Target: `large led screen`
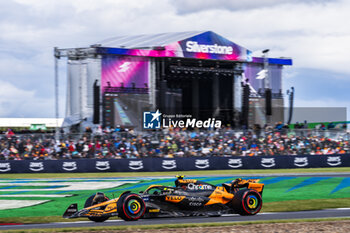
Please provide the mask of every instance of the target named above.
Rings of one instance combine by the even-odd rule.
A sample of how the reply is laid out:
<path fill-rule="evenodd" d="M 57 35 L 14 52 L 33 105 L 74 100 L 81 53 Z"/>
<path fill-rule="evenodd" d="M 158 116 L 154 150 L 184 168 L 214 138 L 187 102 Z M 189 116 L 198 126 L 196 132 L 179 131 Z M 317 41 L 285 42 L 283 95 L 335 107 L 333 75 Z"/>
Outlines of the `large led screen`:
<path fill-rule="evenodd" d="M 105 92 L 103 98 L 104 105 L 103 110 L 104 127 L 117 128 L 121 127 L 128 128 L 140 128 L 142 125 L 142 120 L 143 112 L 149 111 L 150 107 L 148 94 L 138 94 L 130 93 L 132 94 L 124 93 L 113 93 Z"/>
<path fill-rule="evenodd" d="M 107 88 L 124 88 L 132 90 L 148 88 L 148 73 L 149 68 L 148 59 L 139 57 L 117 56 L 105 56 L 102 60 L 102 71 L 101 82 L 102 92 L 104 92 Z"/>

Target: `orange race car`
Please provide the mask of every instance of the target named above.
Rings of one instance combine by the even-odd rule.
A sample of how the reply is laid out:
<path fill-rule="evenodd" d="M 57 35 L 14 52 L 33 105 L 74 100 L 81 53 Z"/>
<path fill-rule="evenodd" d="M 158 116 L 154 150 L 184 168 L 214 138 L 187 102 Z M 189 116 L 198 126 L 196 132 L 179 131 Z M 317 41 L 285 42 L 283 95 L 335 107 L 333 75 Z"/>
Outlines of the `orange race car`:
<path fill-rule="evenodd" d="M 246 180 L 239 178 L 234 180 L 230 183 L 224 183 L 220 186 L 216 186 L 211 184 L 194 179 L 186 179 L 182 176 L 177 176 L 174 187 L 158 185 L 151 185 L 144 191 L 138 194 L 128 191 L 121 194 L 118 198 L 110 199 L 104 194 L 99 192 L 89 197 L 85 202 L 84 209 L 78 210 L 77 204 L 71 204 L 67 209 L 63 215 L 64 218 L 70 218 L 87 217 L 91 220 L 97 222 L 102 222 L 113 216 L 118 216 L 127 221 L 136 220 L 140 218 L 144 218 L 178 216 L 219 216 L 223 214 L 234 213 L 242 215 L 253 215 L 258 213 L 262 206 L 262 195 L 264 184 L 258 183 L 259 179 L 252 179 Z"/>

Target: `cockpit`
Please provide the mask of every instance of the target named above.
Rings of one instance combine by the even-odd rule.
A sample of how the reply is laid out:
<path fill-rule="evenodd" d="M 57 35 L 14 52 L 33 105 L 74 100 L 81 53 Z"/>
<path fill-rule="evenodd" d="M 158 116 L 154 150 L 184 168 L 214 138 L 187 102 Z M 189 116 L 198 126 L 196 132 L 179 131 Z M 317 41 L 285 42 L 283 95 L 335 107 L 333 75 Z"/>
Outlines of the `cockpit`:
<path fill-rule="evenodd" d="M 144 194 L 154 195 L 165 194 L 170 194 L 174 193 L 175 189 L 174 187 L 161 186 L 153 185 L 151 186 L 147 189 L 144 192 Z"/>

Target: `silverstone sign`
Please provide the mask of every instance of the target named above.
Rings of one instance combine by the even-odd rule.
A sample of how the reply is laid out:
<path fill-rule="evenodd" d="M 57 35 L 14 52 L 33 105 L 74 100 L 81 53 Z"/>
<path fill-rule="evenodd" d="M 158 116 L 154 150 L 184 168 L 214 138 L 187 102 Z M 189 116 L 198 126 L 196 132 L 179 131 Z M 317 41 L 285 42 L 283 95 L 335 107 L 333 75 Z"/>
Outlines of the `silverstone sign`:
<path fill-rule="evenodd" d="M 319 155 L 285 156 L 257 156 L 249 157 L 243 156 L 229 157 L 175 158 L 168 159 L 162 158 L 125 159 L 106 159 L 102 160 L 88 159 L 64 160 L 52 160 L 34 161 L 22 160 L 0 161 L 0 173 L 34 173 L 38 172 L 43 173 L 81 172 L 137 172 L 174 171 L 182 171 L 210 169 L 214 170 L 235 169 L 271 169 L 294 168 L 310 168 L 333 167 L 350 167 L 350 154 L 344 155 Z"/>
<path fill-rule="evenodd" d="M 186 44 L 186 51 L 188 52 L 205 53 L 220 54 L 224 54 L 231 55 L 233 52 L 233 48 L 230 46 L 221 46 L 217 44 L 212 45 L 202 44 L 197 43 L 199 42 L 193 41 L 187 41 Z"/>

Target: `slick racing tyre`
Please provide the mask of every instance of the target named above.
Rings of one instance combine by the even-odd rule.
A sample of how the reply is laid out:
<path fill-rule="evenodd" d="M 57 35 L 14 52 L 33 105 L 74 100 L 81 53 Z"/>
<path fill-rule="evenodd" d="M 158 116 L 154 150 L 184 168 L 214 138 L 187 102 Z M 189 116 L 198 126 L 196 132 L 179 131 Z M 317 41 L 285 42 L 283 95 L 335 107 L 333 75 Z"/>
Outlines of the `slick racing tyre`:
<path fill-rule="evenodd" d="M 133 221 L 137 220 L 143 216 L 145 212 L 146 208 L 146 206 L 143 200 L 139 195 L 131 193 L 127 193 L 129 194 L 122 195 L 119 199 L 117 203 L 117 207 L 118 215 L 121 218 L 126 221 Z"/>
<path fill-rule="evenodd" d="M 85 201 L 84 208 L 90 207 L 90 206 L 98 204 L 103 202 L 109 200 L 103 193 L 97 193 L 92 195 Z M 97 217 L 93 216 L 95 217 L 88 217 L 89 220 L 96 222 L 103 222 L 110 218 L 108 217 Z"/>
<path fill-rule="evenodd" d="M 250 189 L 244 189 L 237 192 L 236 192 L 232 201 L 233 208 L 235 212 L 241 215 L 254 215 L 258 213 L 261 210 L 262 206 L 262 200 L 261 196 L 257 191 Z"/>

